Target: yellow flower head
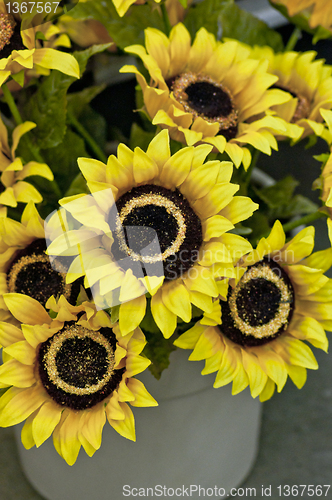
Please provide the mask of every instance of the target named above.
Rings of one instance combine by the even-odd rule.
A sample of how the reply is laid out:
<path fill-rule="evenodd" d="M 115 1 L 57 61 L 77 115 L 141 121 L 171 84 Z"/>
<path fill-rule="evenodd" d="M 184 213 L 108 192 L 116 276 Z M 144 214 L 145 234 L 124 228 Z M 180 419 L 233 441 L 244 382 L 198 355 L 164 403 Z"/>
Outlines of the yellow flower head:
<path fill-rule="evenodd" d="M 35 161 L 30 161 L 24 165 L 21 158 L 15 156 L 15 152 L 21 137 L 36 126 L 33 122 L 25 122 L 17 126 L 12 133 L 12 144 L 11 149 L 8 144 L 8 133 L 6 127 L 0 117 L 0 166 L 2 190 L 0 197 L 0 205 L 16 207 L 18 202 L 28 203 L 30 201 L 36 203 L 40 203 L 43 199 L 41 195 L 34 186 L 25 181 L 26 177 L 37 175 L 45 178 L 51 181 L 53 180 L 53 174 L 49 167 L 45 164 L 39 163 Z"/>
<path fill-rule="evenodd" d="M 251 57 L 260 60 L 265 59 L 269 62 L 268 71 L 277 76 L 278 80 L 274 86 L 283 90 L 290 92 L 293 97 L 289 102 L 275 106 L 272 109 L 287 122 L 295 123 L 302 128 L 302 133 L 293 135 L 295 139 L 303 138 L 313 133 L 316 122 L 321 129 L 323 119 L 320 113 L 321 109 L 332 109 L 332 68 L 324 64 L 324 60 L 319 60 L 315 59 L 317 54 L 313 51 L 301 53 L 292 51 L 280 53 L 276 53 L 269 47 L 261 47 L 255 46 L 251 51 Z"/>
<path fill-rule="evenodd" d="M 324 272 L 332 266 L 332 248 L 311 254 L 314 244 L 314 227 L 309 227 L 304 229 L 285 245 L 285 236 L 281 224 L 277 220 L 269 237 L 261 239 L 256 249 L 239 261 L 237 278 L 231 281 L 228 293 L 221 294 L 221 319 L 218 301 L 216 302 L 214 314 L 207 314 L 190 330 L 182 335 L 175 343 L 178 347 L 193 350 L 189 360 L 207 360 L 202 374 L 217 372 L 214 387 L 220 387 L 232 382 L 232 393 L 237 394 L 249 386 L 253 397 L 259 396 L 261 401 L 269 399 L 277 386 L 278 393 L 282 390 L 289 376 L 297 387 L 301 388 L 306 380 L 306 368 L 317 369 L 318 365 L 312 352 L 303 340 L 327 352 L 328 344 L 325 329 L 330 331 L 332 324 L 332 280 L 325 276 Z M 329 231 L 332 226 L 329 220 Z"/>
<path fill-rule="evenodd" d="M 65 280 L 67 264 L 62 258 L 51 263 L 49 258 L 45 253 L 46 247 L 44 223 L 33 203 L 29 202 L 23 212 L 21 222 L 5 217 L 0 218 L 0 320 L 10 319 L 11 315 L 2 296 L 7 292 L 25 294 L 37 300 L 44 306 L 51 295 L 57 296 L 64 295 L 70 303 L 75 304 L 80 291 L 80 283 L 67 284 Z"/>
<path fill-rule="evenodd" d="M 118 146 L 117 156 L 110 156 L 106 165 L 96 160 L 85 158 L 79 158 L 79 166 L 93 195 L 81 195 L 59 200 L 64 209 L 52 216 L 47 225 L 56 228 L 59 221 L 65 231 L 59 238 L 48 237 L 51 241 L 47 251 L 51 255 L 76 255 L 68 271 L 67 282 L 85 275 L 85 287 L 91 287 L 95 302 L 103 309 L 120 304 L 119 315 L 120 329 L 125 334 L 140 324 L 146 312 L 146 294 L 150 293 L 152 315 L 165 337 L 170 337 L 176 328 L 178 317 L 188 323 L 192 318 L 192 304 L 205 311 L 212 311 L 212 298 L 219 296 L 215 277 L 234 276 L 233 262 L 250 250 L 250 245 L 244 238 L 228 232 L 236 223 L 249 217 L 258 206 L 247 197 L 233 197 L 239 186 L 230 183 L 233 167 L 230 162 L 204 161 L 213 148 L 209 145 L 185 147 L 171 156 L 167 129 L 163 130 L 150 143 L 146 153 L 137 147 L 133 152 L 123 144 Z M 71 224 L 74 218 L 77 225 Z"/>
<path fill-rule="evenodd" d="M 168 39 L 162 32 L 152 28 L 145 29 L 146 47 L 136 45 L 126 48 L 127 51 L 140 57 L 148 71 L 151 79 L 149 84 L 135 66 L 125 66 L 120 71 L 135 73 L 143 92 L 144 106 L 153 123 L 169 130 L 172 138 L 185 144 L 191 145 L 201 143 L 212 144 L 216 150 L 227 153 L 237 167 L 242 163 L 247 169 L 252 159 L 247 144 L 267 154 L 271 154 L 271 149 L 278 149 L 274 134 L 279 133 L 287 134 L 287 124 L 281 119 L 272 115 L 270 111 L 271 106 L 284 103 L 290 99 L 290 95 L 277 89 L 269 89 L 278 79 L 267 72 L 267 61 L 259 61 L 249 58 L 250 49 L 236 41 L 217 42 L 214 36 L 203 28 L 199 30 L 192 44 L 190 34 L 182 24 L 177 24 L 172 30 Z"/>
<path fill-rule="evenodd" d="M 5 299 L 7 307 L 21 324 L 20 328 L 4 323 L 0 323 L 0 340 L 4 351 L 9 357 L 0 369 L 0 387 L 10 387 L 0 399 L 0 426 L 7 427 L 25 421 L 22 431 L 22 443 L 28 449 L 35 445 L 38 447 L 52 435 L 55 448 L 69 465 L 74 464 L 82 445 L 88 455 L 92 456 L 101 445 L 102 431 L 107 419 L 110 424 L 120 435 L 135 441 L 135 426 L 133 414 L 127 402 L 134 406 L 154 406 L 158 404 L 146 390 L 143 383 L 132 377 L 146 369 L 150 362 L 147 358 L 140 356 L 146 342 L 140 328 L 123 336 L 119 335 L 119 327 L 111 323 L 109 316 L 103 311 L 96 311 L 92 303 L 86 302 L 76 307 L 70 305 L 62 295 L 57 303 L 52 296 L 47 306 L 53 310 L 53 319 L 37 301 L 26 296 L 17 294 L 6 294 Z"/>
<path fill-rule="evenodd" d="M 0 37 L 0 87 L 11 76 L 19 81 L 21 85 L 24 81 L 24 75 L 29 73 L 36 74 L 47 74 L 52 68 L 74 77 L 79 78 L 80 74 L 78 62 L 73 55 L 60 51 L 52 47 L 63 45 L 68 46 L 68 38 L 64 35 L 57 36 L 60 30 L 49 22 L 33 27 L 24 28 L 24 20 L 20 12 L 20 2 L 5 2 L 0 0 L 0 14 L 1 32 L 6 34 Z M 42 32 L 47 42 L 43 42 L 35 37 L 38 32 Z M 23 74 L 23 79 L 18 77 Z M 18 8 L 19 12 L 15 13 Z"/>
<path fill-rule="evenodd" d="M 332 33 L 332 12 L 331 7 L 329 2 L 325 0 L 269 0 L 273 3 L 277 5 L 281 5 L 286 7 L 290 18 L 299 14 L 304 15 L 308 21 L 310 28 L 314 29 L 321 26 L 328 30 Z"/>

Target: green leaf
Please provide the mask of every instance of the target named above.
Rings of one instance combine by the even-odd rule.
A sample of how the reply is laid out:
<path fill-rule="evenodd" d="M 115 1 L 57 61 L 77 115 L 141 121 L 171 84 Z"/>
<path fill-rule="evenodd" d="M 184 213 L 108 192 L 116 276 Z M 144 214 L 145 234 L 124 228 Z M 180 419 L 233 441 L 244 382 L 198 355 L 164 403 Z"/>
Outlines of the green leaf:
<path fill-rule="evenodd" d="M 14 80 L 22 87 L 24 86 L 25 76 L 25 72 L 26 71 L 22 70 L 20 72 L 11 75 L 13 79 Z"/>
<path fill-rule="evenodd" d="M 218 40 L 225 38 L 234 38 L 250 45 L 270 45 L 274 50 L 279 51 L 283 49 L 283 44 L 281 35 L 269 27 L 262 21 L 258 19 L 250 13 L 241 9 L 235 4 L 233 0 L 203 0 L 203 1 L 191 7 L 184 23 L 193 37 L 200 27 L 203 26 L 210 32 L 214 34 Z"/>
<path fill-rule="evenodd" d="M 66 131 L 63 142 L 56 147 L 42 152 L 46 162 L 49 165 L 53 172 L 62 194 L 64 196 L 75 179 L 77 184 L 77 176 L 78 172 L 77 159 L 79 157 L 84 157 L 88 156 L 83 139 L 69 128 Z"/>
<path fill-rule="evenodd" d="M 255 246 L 261 237 L 268 235 L 271 229 L 267 215 L 259 211 L 257 211 L 246 221 L 246 225 L 253 229 L 249 239 L 252 245 Z"/>
<path fill-rule="evenodd" d="M 290 218 L 299 215 L 306 215 L 311 213 L 315 213 L 319 208 L 317 204 L 313 202 L 308 198 L 299 194 L 299 195 L 294 196 L 290 202 L 285 208 L 282 213 L 282 218 Z"/>
<path fill-rule="evenodd" d="M 144 131 L 138 124 L 134 123 L 133 124 L 131 129 L 130 142 L 129 146 L 132 150 L 136 147 L 140 147 L 143 151 L 146 151 L 151 141 L 155 135 L 155 131 L 151 132 Z"/>
<path fill-rule="evenodd" d="M 117 46 L 122 49 L 129 45 L 136 44 L 144 44 L 144 29 L 148 27 L 156 28 L 163 31 L 164 27 L 163 20 L 156 9 L 151 9 L 150 5 L 146 5 L 132 6 L 130 10 L 130 14 L 121 18 L 117 13 L 112 0 L 92 0 L 85 2 L 80 2 L 71 13 L 72 18 L 84 20 L 93 19 L 100 21 L 105 27 Z"/>
<path fill-rule="evenodd" d="M 173 341 L 164 338 L 161 332 L 157 333 L 151 333 L 147 331 L 142 328 L 148 342 L 143 350 L 143 354 L 147 356 L 152 362 L 149 368 L 151 372 L 155 377 L 155 378 L 160 379 L 163 370 L 169 367 L 169 355 L 177 348 L 173 345 Z"/>
<path fill-rule="evenodd" d="M 77 60 L 80 68 L 80 72 L 81 74 L 85 71 L 88 60 L 95 54 L 105 51 L 106 49 L 112 45 L 112 43 L 108 43 L 106 44 L 97 44 L 90 47 L 89 48 L 82 51 L 75 51 L 73 54 L 74 56 Z"/>
<path fill-rule="evenodd" d="M 67 98 L 68 106 L 68 110 L 77 118 L 79 117 L 83 110 L 86 105 L 88 104 L 107 87 L 104 83 L 102 85 L 87 87 L 79 92 L 72 93 L 68 94 Z"/>
<path fill-rule="evenodd" d="M 300 184 L 292 176 L 288 176 L 271 186 L 261 189 L 255 189 L 255 193 L 259 196 L 260 199 L 265 202 L 268 207 L 272 209 L 277 209 L 281 206 L 288 205 L 293 195 L 294 189 Z"/>
<path fill-rule="evenodd" d="M 66 130 L 66 113 L 67 101 L 66 97 L 67 91 L 70 85 L 75 79 L 63 74 L 58 71 L 52 71 L 50 75 L 43 81 L 36 92 L 31 97 L 24 109 L 24 119 L 34 122 L 38 126 L 34 130 L 34 138 L 36 146 L 42 149 L 52 148 L 60 144 L 64 137 Z"/>

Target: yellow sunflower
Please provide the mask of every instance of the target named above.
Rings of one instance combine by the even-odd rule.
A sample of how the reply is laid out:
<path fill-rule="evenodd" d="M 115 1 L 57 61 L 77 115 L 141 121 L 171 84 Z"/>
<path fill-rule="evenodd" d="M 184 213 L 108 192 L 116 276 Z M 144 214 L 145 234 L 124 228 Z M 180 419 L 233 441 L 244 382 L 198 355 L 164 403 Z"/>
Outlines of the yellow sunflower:
<path fill-rule="evenodd" d="M 278 77 L 278 81 L 273 86 L 288 91 L 293 97 L 289 102 L 279 105 L 273 106 L 273 110 L 280 116 L 288 122 L 292 122 L 303 128 L 303 131 L 298 138 L 303 138 L 311 134 L 316 122 L 321 126 L 323 119 L 319 110 L 332 108 L 332 68 L 324 64 L 324 60 L 316 60 L 317 53 L 313 51 L 309 51 L 302 53 L 292 51 L 280 53 L 276 53 L 269 47 L 261 47 L 255 46 L 251 51 L 250 56 L 258 60 L 267 60 L 269 65 L 267 70 Z"/>
<path fill-rule="evenodd" d="M 332 33 L 332 11 L 330 3 L 326 0 L 270 0 L 271 3 L 287 7 L 288 15 L 292 17 L 299 14 L 303 14 L 308 21 L 309 26 L 313 29 L 321 26 L 328 30 Z"/>
<path fill-rule="evenodd" d="M 251 146 L 267 154 L 271 154 L 271 149 L 277 149 L 276 134 L 289 134 L 287 123 L 278 117 L 272 116 L 270 109 L 273 105 L 282 104 L 292 99 L 290 94 L 277 89 L 268 89 L 277 81 L 277 77 L 267 72 L 268 62 L 249 59 L 250 49 L 236 41 L 217 42 L 214 36 L 203 28 L 199 30 L 192 45 L 190 34 L 180 22 L 172 30 L 168 39 L 162 32 L 152 28 L 145 29 L 146 49 L 139 45 L 127 47 L 125 51 L 139 56 L 150 74 L 151 82 L 147 83 L 144 77 L 135 66 L 126 65 L 119 71 L 135 73 L 143 92 L 144 106 L 153 123 L 169 130 L 171 138 L 189 145 L 204 143 L 212 144 L 217 152 L 226 152 L 237 167 L 242 163 L 247 169 L 251 161 L 251 155 L 247 145 Z"/>
<path fill-rule="evenodd" d="M 37 300 L 44 305 L 51 295 L 59 296 L 63 294 L 71 303 L 75 303 L 80 291 L 80 283 L 66 284 L 65 275 L 68 265 L 64 259 L 58 259 L 51 263 L 49 257 L 45 254 L 46 246 L 44 224 L 33 202 L 29 202 L 23 212 L 21 222 L 5 217 L 0 217 L 0 320 L 7 320 L 12 317 L 2 296 L 7 292 L 25 294 Z"/>
<path fill-rule="evenodd" d="M 59 44 L 67 46 L 67 37 L 63 35 L 57 39 L 58 29 L 50 23 L 43 23 L 37 26 L 23 29 L 22 24 L 22 17 L 20 13 L 14 14 L 16 7 L 13 7 L 13 2 L 5 2 L 0 0 L 0 23 L 1 27 L 0 44 L 0 87 L 11 75 L 15 79 L 19 78 L 18 74 L 25 74 L 31 70 L 38 74 L 47 74 L 52 68 L 74 77 L 79 78 L 80 74 L 78 62 L 73 55 L 63 52 L 49 46 L 50 44 L 54 47 Z M 46 43 L 36 38 L 37 31 L 42 33 L 46 39 Z M 52 43 L 47 41 L 52 39 Z"/>
<path fill-rule="evenodd" d="M 35 445 L 38 447 L 53 434 L 53 442 L 58 453 L 70 466 L 76 461 L 81 445 L 90 457 L 101 445 L 102 431 L 107 419 L 109 423 L 120 435 L 135 441 L 135 429 L 134 416 L 127 402 L 134 406 L 157 406 L 156 402 L 144 387 L 143 383 L 132 377 L 146 369 L 150 362 L 147 358 L 140 356 L 146 342 L 141 330 L 137 329 L 124 336 L 119 335 L 118 325 L 112 324 L 108 315 L 103 311 L 96 311 L 93 304 L 86 302 L 76 307 L 70 305 L 62 295 L 57 303 L 52 296 L 47 307 L 52 309 L 52 317 L 35 299 L 19 294 L 5 294 L 4 299 L 9 310 L 22 323 L 20 328 L 4 323 L 0 323 L 0 339 L 4 352 L 11 356 L 0 368 L 0 386 L 9 388 L 0 399 L 0 426 L 7 427 L 25 421 L 21 437 L 24 446 L 28 449 Z"/>
<path fill-rule="evenodd" d="M 192 316 L 192 304 L 205 311 L 212 311 L 212 298 L 219 296 L 215 277 L 234 276 L 233 262 L 252 248 L 245 239 L 229 232 L 236 223 L 249 217 L 258 206 L 246 197 L 233 197 L 239 186 L 230 183 L 233 167 L 230 162 L 208 161 L 204 163 L 206 156 L 212 151 L 212 146 L 206 144 L 195 147 L 186 147 L 171 155 L 167 130 L 162 130 L 150 143 L 146 153 L 137 147 L 133 152 L 123 144 L 118 146 L 117 156 L 110 156 L 106 165 L 99 161 L 87 158 L 79 158 L 78 163 L 92 195 L 80 195 L 60 200 L 63 209 L 49 218 L 47 232 L 51 232 L 52 227 L 62 226 L 65 230 L 59 238 L 49 237 L 48 255 L 77 255 L 68 270 L 67 283 L 84 275 L 86 287 L 90 287 L 97 307 L 105 308 L 119 305 L 120 330 L 126 333 L 140 324 L 146 312 L 146 293 L 151 297 L 151 310 L 155 321 L 166 338 L 170 337 L 176 328 L 178 317 L 188 323 Z M 70 225 L 73 217 L 77 225 Z"/>
<path fill-rule="evenodd" d="M 267 400 L 274 394 L 275 386 L 280 393 L 289 376 L 297 387 L 301 388 L 306 380 L 306 369 L 317 369 L 318 365 L 311 350 L 304 341 L 310 342 L 313 346 L 327 351 L 328 341 L 324 330 L 332 330 L 332 280 L 325 276 L 324 272 L 332 266 L 332 248 L 311 254 L 314 244 L 314 227 L 306 227 L 285 245 L 285 236 L 281 224 L 277 220 L 268 238 L 261 239 L 256 250 L 252 251 L 239 262 L 237 279 L 230 281 L 229 292 L 221 296 L 221 319 L 217 302 L 213 314 L 206 314 L 200 322 L 174 342 L 177 347 L 193 350 L 189 360 L 207 360 L 202 374 L 217 372 L 214 387 L 218 388 L 232 382 L 232 391 L 235 395 L 243 390 L 249 385 L 253 397 L 259 396 L 261 401 Z M 332 224 L 329 220 L 329 229 L 331 237 Z"/>
<path fill-rule="evenodd" d="M 324 139 L 327 143 L 329 148 L 329 152 L 316 159 L 322 160 L 324 166 L 323 167 L 320 177 L 313 182 L 313 189 L 320 189 L 321 193 L 321 198 L 324 203 L 330 218 L 332 218 L 332 110 L 321 109 L 320 111 L 325 124 L 311 123 L 311 125 L 316 135 Z"/>
<path fill-rule="evenodd" d="M 40 176 L 52 181 L 54 177 L 50 168 L 45 164 L 39 163 L 35 161 L 31 161 L 23 165 L 22 158 L 14 156 L 21 137 L 37 126 L 32 122 L 25 122 L 17 126 L 12 133 L 12 144 L 11 149 L 8 144 L 8 132 L 6 127 L 0 117 L 0 169 L 1 175 L 0 179 L 2 184 L 0 198 L 0 205 L 16 207 L 18 202 L 28 203 L 30 201 L 36 203 L 40 203 L 43 199 L 41 195 L 36 188 L 24 180 L 30 176 Z"/>

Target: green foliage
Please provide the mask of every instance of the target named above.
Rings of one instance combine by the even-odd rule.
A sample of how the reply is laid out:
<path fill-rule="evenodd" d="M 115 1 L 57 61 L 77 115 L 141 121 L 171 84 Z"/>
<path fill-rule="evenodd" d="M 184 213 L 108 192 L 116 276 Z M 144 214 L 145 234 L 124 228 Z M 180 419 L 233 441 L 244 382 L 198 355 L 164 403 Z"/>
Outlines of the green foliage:
<path fill-rule="evenodd" d="M 176 350 L 176 348 L 173 344 L 173 340 L 164 338 L 153 318 L 150 307 L 150 304 L 148 300 L 145 317 L 141 323 L 140 326 L 146 337 L 147 343 L 144 349 L 143 354 L 147 356 L 152 362 L 149 368 L 152 374 L 158 379 L 160 379 L 163 370 L 169 366 L 169 356 L 172 351 Z"/>
<path fill-rule="evenodd" d="M 58 71 L 52 71 L 50 75 L 45 78 L 24 108 L 23 113 L 24 120 L 29 120 L 37 124 L 37 126 L 34 132 L 35 145 L 41 149 L 53 148 L 61 143 L 66 133 L 66 115 L 67 101 L 66 96 L 68 89 L 75 78 L 63 74 Z"/>
<path fill-rule="evenodd" d="M 149 5 L 132 6 L 130 10 L 130 14 L 123 17 L 118 15 L 114 6 L 112 0 L 91 0 L 86 2 L 80 2 L 71 13 L 72 17 L 83 20 L 90 19 L 95 19 L 101 22 L 105 27 L 111 37 L 119 48 L 123 49 L 128 45 L 144 43 L 144 29 L 148 27 L 156 28 L 160 30 L 164 30 L 164 24 L 162 19 L 157 10 L 151 10 Z"/>
<path fill-rule="evenodd" d="M 260 204 L 260 214 L 250 219 L 250 226 L 253 230 L 252 238 L 256 237 L 258 227 L 263 230 L 258 233 L 265 234 L 267 229 L 266 222 L 269 221 L 271 227 L 276 219 L 286 220 L 293 217 L 305 215 L 317 212 L 318 206 L 309 199 L 302 195 L 298 194 L 294 194 L 295 188 L 300 184 L 292 176 L 288 176 L 271 186 L 260 189 L 252 186 Z M 262 220 L 257 220 L 258 216 L 263 216 Z"/>
<path fill-rule="evenodd" d="M 234 0 L 204 0 L 201 2 L 192 6 L 184 22 L 193 37 L 200 27 L 204 26 L 208 31 L 213 33 L 217 39 L 228 38 L 234 38 L 250 45 L 268 45 L 277 51 L 282 50 L 283 46 L 282 39 L 279 33 L 270 28 L 262 21 L 258 19 L 251 14 L 239 8 L 234 2 Z"/>
<path fill-rule="evenodd" d="M 47 164 L 49 165 L 53 172 L 61 193 L 63 197 L 67 192 L 73 180 L 76 179 L 76 189 L 78 180 L 77 177 L 78 172 L 77 157 L 88 156 L 83 139 L 69 128 L 66 131 L 63 142 L 54 148 L 43 151 L 43 155 Z M 82 188 L 84 185 L 82 182 Z"/>
<path fill-rule="evenodd" d="M 102 83 L 102 85 L 88 87 L 78 92 L 68 94 L 67 98 L 68 104 L 68 111 L 77 118 L 78 118 L 87 104 L 88 104 L 98 95 L 105 89 L 106 85 Z"/>
<path fill-rule="evenodd" d="M 170 353 L 177 349 L 176 348 L 171 340 L 164 338 L 160 331 L 157 333 L 152 333 L 143 329 L 148 343 L 146 345 L 143 352 L 152 362 L 149 368 L 152 374 L 159 380 L 164 369 L 168 368 L 170 362 L 169 357 Z"/>

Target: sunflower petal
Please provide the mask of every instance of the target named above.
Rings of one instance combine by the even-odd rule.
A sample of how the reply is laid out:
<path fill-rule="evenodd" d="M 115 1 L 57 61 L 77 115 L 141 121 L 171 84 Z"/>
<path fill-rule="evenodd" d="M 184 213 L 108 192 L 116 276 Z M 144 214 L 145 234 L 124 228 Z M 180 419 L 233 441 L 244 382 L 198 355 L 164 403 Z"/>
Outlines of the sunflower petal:
<path fill-rule="evenodd" d="M 133 441 L 136 441 L 135 426 L 134 417 L 132 411 L 126 403 L 119 403 L 126 417 L 122 420 L 116 420 L 108 419 L 109 423 L 118 433 L 124 437 Z"/>
<path fill-rule="evenodd" d="M 38 447 L 43 443 L 51 436 L 54 429 L 60 420 L 63 409 L 59 406 L 52 402 L 45 402 L 41 407 L 32 422 L 32 432 L 33 438 L 37 447 Z"/>

